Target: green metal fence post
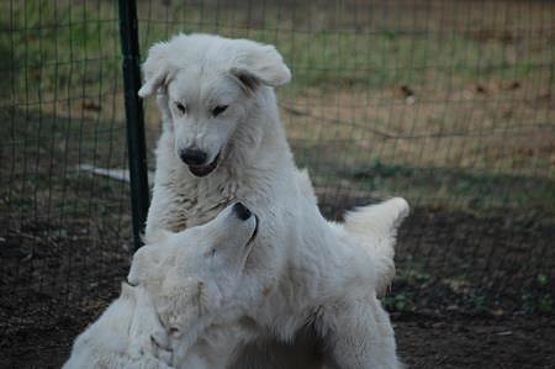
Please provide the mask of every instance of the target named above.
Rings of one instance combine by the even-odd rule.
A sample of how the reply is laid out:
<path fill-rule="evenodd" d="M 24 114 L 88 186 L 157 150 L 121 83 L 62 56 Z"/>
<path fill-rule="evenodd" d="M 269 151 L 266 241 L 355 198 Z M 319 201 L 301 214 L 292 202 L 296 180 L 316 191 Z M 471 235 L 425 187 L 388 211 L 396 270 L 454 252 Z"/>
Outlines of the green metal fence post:
<path fill-rule="evenodd" d="M 136 5 L 136 0 L 119 0 L 120 37 L 122 46 L 126 120 L 127 124 L 127 135 L 131 191 L 132 219 L 134 242 L 134 251 L 142 245 L 141 236 L 143 231 L 149 205 L 149 192 L 146 159 L 146 149 L 143 107 L 142 102 L 137 93 L 141 85 L 140 70 L 140 58 L 138 38 L 138 27 Z"/>

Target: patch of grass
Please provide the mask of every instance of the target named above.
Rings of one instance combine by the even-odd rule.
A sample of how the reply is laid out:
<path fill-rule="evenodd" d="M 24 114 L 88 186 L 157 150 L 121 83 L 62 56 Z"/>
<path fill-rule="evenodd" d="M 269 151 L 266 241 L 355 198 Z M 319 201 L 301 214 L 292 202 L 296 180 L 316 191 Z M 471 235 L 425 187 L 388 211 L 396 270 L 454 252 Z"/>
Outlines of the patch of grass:
<path fill-rule="evenodd" d="M 224 9 L 220 18 L 217 12 L 193 7 L 180 10 L 179 5 L 170 19 L 145 25 L 142 29 L 143 50 L 153 42 L 165 39 L 176 32 L 216 32 L 229 37 L 246 37 L 262 42 L 275 44 L 293 70 L 293 83 L 296 88 L 312 87 L 374 89 L 392 85 L 418 85 L 429 82 L 432 77 L 435 84 L 463 83 L 475 80 L 477 75 L 481 79 L 519 79 L 546 67 L 552 57 L 548 47 L 531 49 L 526 59 L 514 59 L 515 45 L 508 45 L 496 39 L 478 40 L 468 36 L 463 30 L 442 34 L 440 29 L 431 29 L 426 32 L 407 32 L 400 29 L 398 25 L 390 24 L 385 28 L 367 30 L 363 29 L 329 29 L 323 26 L 312 29 L 297 29 L 286 25 L 287 20 L 280 19 L 277 8 L 269 8 L 261 21 L 250 28 L 237 26 L 245 16 L 243 9 Z M 145 23 L 151 18 L 145 17 Z"/>
<path fill-rule="evenodd" d="M 112 82 L 116 78 L 121 79 L 120 69 L 119 34 L 116 3 L 99 1 L 94 3 L 83 2 L 78 4 L 72 1 L 57 1 L 39 0 L 19 2 L 2 2 L 0 10 L 2 14 L 0 25 L 3 31 L 0 35 L 0 49 L 3 53 L 1 68 L 6 78 L 2 79 L 2 98 L 16 105 L 40 109 L 42 104 L 80 97 L 96 97 L 114 88 Z"/>
<path fill-rule="evenodd" d="M 413 206 L 422 206 L 441 207 L 453 210 L 462 210 L 484 215 L 491 211 L 502 209 L 519 209 L 525 213 L 541 213 L 552 217 L 555 213 L 555 181 L 545 178 L 500 174 L 484 171 L 476 171 L 436 167 L 424 167 L 384 163 L 378 160 L 369 166 L 342 167 L 340 163 L 326 163 L 326 165 L 318 165 L 318 159 L 301 155 L 307 161 L 301 160 L 299 165 L 308 167 L 316 186 L 352 188 L 355 195 L 357 191 L 374 195 L 379 198 L 400 195 L 408 199 Z"/>
<path fill-rule="evenodd" d="M 480 16 L 463 20 L 453 16 L 463 5 L 448 0 L 443 7 L 423 10 L 411 4 L 360 4 L 351 9 L 342 3 L 284 5 L 270 1 L 260 6 L 232 6 L 226 2 L 198 3 L 139 1 L 139 26 L 141 46 L 144 56 L 149 45 L 178 32 L 214 32 L 233 37 L 246 37 L 276 45 L 295 74 L 291 86 L 280 90 L 284 118 L 299 161 L 309 167 L 318 185 L 389 194 L 400 193 L 417 203 L 471 209 L 503 206 L 545 209 L 553 214 L 553 118 L 551 86 L 553 57 L 550 33 L 542 28 L 544 7 L 530 6 L 528 17 L 511 17 L 522 10 L 509 2 L 503 5 L 507 23 L 481 16 L 482 8 L 470 9 Z M 123 107 L 117 2 L 98 1 L 18 1 L 0 3 L 0 35 L 1 69 L 7 77 L 0 80 L 0 104 L 24 117 L 9 117 L 2 133 L 10 138 L 3 154 L 17 146 L 15 161 L 25 175 L 46 163 L 42 158 L 46 152 L 59 166 L 94 161 L 97 154 L 120 155 L 116 148 L 124 147 Z M 154 140 L 159 119 L 153 103 L 147 103 L 148 140 Z M 27 176 L 26 183 L 33 188 L 41 188 L 44 178 Z M 118 156 L 117 161 L 104 159 L 110 168 L 124 159 Z"/>
<path fill-rule="evenodd" d="M 142 49 L 177 32 L 215 32 L 234 37 L 246 37 L 276 45 L 294 71 L 294 88 L 317 86 L 371 89 L 400 84 L 415 85 L 426 83 L 432 78 L 434 84 L 448 84 L 454 81 L 473 81 L 478 75 L 480 79 L 517 79 L 528 76 L 551 62 L 553 56 L 548 47 L 536 47 L 528 49 L 526 58 L 514 58 L 517 45 L 494 38 L 477 39 L 463 30 L 444 33 L 438 28 L 409 32 L 394 21 L 377 28 L 327 28 L 329 14 L 325 15 L 321 25 L 306 30 L 291 23 L 296 18 L 277 6 L 269 6 L 255 23 L 246 8 L 214 8 L 210 6 L 199 7 L 189 4 L 177 4 L 172 7 L 153 6 L 148 2 L 139 2 L 139 12 Z M 92 93 L 103 89 L 97 85 L 118 77 L 120 64 L 119 34 L 116 2 L 84 2 L 39 0 L 22 2 L 2 2 L 1 27 L 8 32 L 0 33 L 0 49 L 9 57 L 3 58 L 1 67 L 11 77 L 3 79 L 7 91 L 14 90 L 21 93 L 20 86 L 27 86 L 26 100 L 44 99 L 52 90 Z M 521 46 L 531 42 L 534 36 L 523 34 L 519 40 Z M 299 14 L 308 14 L 308 6 L 297 9 Z"/>
<path fill-rule="evenodd" d="M 546 274 L 538 274 L 533 282 L 521 296 L 523 308 L 527 313 L 537 313 L 552 314 L 555 310 L 555 302 L 552 289 L 550 287 L 551 282 L 549 278 Z"/>
<path fill-rule="evenodd" d="M 400 292 L 385 296 L 382 300 L 383 305 L 388 311 L 393 312 L 411 312 L 416 309 L 416 305 L 414 301 L 414 295 L 409 291 Z"/>

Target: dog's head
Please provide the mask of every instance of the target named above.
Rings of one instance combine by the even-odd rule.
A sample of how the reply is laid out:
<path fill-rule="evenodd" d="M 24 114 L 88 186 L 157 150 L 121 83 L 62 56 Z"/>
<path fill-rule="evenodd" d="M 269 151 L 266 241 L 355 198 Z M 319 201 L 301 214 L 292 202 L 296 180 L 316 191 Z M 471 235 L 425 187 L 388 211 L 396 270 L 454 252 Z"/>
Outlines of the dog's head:
<path fill-rule="evenodd" d="M 185 333 L 194 335 L 192 331 L 198 331 L 203 322 L 209 323 L 210 317 L 219 314 L 223 307 L 227 307 L 226 302 L 231 301 L 240 284 L 247 258 L 252 249 L 258 226 L 258 219 L 242 203 L 235 203 L 222 211 L 215 219 L 204 225 L 191 228 L 181 232 L 160 237 L 154 244 L 147 245 L 138 250 L 134 256 L 128 280 L 133 285 L 144 285 L 154 297 L 157 309 L 163 323 L 174 337 L 178 337 Z"/>
<path fill-rule="evenodd" d="M 150 48 L 147 59 L 143 65 L 144 83 L 138 94 L 143 98 L 158 92 L 158 104 L 165 122 L 170 122 L 174 133 L 174 152 L 188 167 L 195 176 L 206 176 L 216 168 L 231 137 L 239 124 L 246 119 L 257 94 L 266 86 L 274 87 L 287 83 L 290 79 L 291 75 L 281 56 L 274 47 L 243 39 L 230 39 L 212 35 L 198 34 L 186 35 L 182 34 L 174 37 L 167 42 L 158 43 Z"/>

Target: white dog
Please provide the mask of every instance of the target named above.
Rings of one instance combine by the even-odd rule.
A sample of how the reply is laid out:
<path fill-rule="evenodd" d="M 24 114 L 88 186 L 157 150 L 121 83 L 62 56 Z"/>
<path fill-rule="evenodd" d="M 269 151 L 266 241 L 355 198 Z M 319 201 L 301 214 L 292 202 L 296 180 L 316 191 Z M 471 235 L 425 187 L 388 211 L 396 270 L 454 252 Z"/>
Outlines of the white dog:
<path fill-rule="evenodd" d="M 169 340 L 159 339 L 169 344 L 163 348 L 174 353 L 171 365 L 184 369 L 224 369 L 237 348 L 254 337 L 254 331 L 238 323 L 243 312 L 235 308 L 236 295 L 239 288 L 249 287 L 241 284 L 246 261 L 252 250 L 257 232 L 258 220 L 243 204 L 237 203 L 223 210 L 215 219 L 204 225 L 193 227 L 177 233 L 162 232 L 158 234 L 156 242 L 141 248 L 134 256 L 132 265 L 128 278 L 129 282 L 147 289 L 152 297 L 158 314 L 167 331 Z M 158 356 L 157 351 L 153 351 L 151 356 Z"/>
<path fill-rule="evenodd" d="M 394 341 L 388 318 L 375 296 L 377 277 L 370 278 L 369 289 L 354 290 L 348 299 L 342 295 L 342 303 L 334 302 L 338 296 L 321 295 L 327 291 L 336 291 L 329 286 L 343 286 L 346 278 L 351 278 L 350 269 L 358 267 L 358 258 L 343 258 L 344 234 L 335 227 L 330 227 L 319 211 L 308 178 L 296 168 L 279 116 L 273 87 L 287 83 L 290 78 L 289 70 L 274 47 L 247 40 L 231 40 L 215 35 L 177 35 L 168 42 L 158 43 L 151 48 L 144 66 L 145 82 L 138 94 L 144 97 L 157 93 L 157 102 L 162 115 L 163 131 L 157 147 L 157 162 L 152 201 L 147 220 L 145 237 L 147 241 L 162 229 L 177 231 L 212 220 L 228 203 L 241 201 L 260 217 L 259 234 L 245 268 L 242 285 L 247 286 L 238 291 L 237 302 L 247 318 L 269 340 L 245 347 L 233 367 L 272 367 L 294 368 L 302 363 L 313 362 L 315 368 L 322 364 L 312 355 L 315 345 L 324 342 L 326 363 L 343 368 L 398 368 Z M 305 327 L 316 334 L 315 338 L 299 339 Z M 396 200 L 399 214 L 406 210 L 406 201 Z"/>
<path fill-rule="evenodd" d="M 181 368 L 193 369 L 210 368 L 223 368 L 236 346 L 249 338 L 248 331 L 233 324 L 226 324 L 225 317 L 233 313 L 228 303 L 239 284 L 246 259 L 250 253 L 257 230 L 258 221 L 243 205 L 237 204 L 223 211 L 217 218 L 205 225 L 191 228 L 176 234 L 160 234 L 157 243 L 143 247 L 135 255 L 128 278 L 133 285 L 123 283 L 120 297 L 112 303 L 102 315 L 75 340 L 71 355 L 62 369 L 169 369 L 171 364 L 177 362 Z"/>

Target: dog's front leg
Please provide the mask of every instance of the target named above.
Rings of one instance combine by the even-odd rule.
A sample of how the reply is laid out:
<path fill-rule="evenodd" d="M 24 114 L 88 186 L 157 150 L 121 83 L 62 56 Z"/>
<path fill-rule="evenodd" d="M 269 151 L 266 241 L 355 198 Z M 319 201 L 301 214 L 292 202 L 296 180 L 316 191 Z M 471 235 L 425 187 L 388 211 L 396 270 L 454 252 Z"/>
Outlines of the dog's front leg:
<path fill-rule="evenodd" d="M 394 334 L 388 315 L 375 296 L 358 297 L 346 300 L 332 306 L 324 306 L 317 326 L 325 340 L 326 352 L 326 367 L 342 369 L 399 369 L 403 367 L 397 358 Z"/>

